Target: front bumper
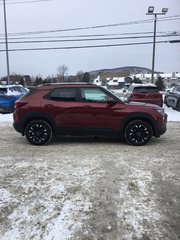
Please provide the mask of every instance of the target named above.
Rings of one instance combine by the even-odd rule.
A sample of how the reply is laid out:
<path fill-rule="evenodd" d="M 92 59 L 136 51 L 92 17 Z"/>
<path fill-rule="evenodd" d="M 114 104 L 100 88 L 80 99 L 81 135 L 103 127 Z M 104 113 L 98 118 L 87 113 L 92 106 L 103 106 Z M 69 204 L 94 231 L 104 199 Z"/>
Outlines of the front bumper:
<path fill-rule="evenodd" d="M 22 124 L 18 123 L 13 123 L 13 126 L 16 131 L 23 134 L 23 129 Z"/>
<path fill-rule="evenodd" d="M 164 134 L 166 132 L 167 128 L 167 115 L 168 114 L 164 113 L 162 118 L 158 120 L 157 127 L 155 133 L 155 137 L 157 137 L 157 138 Z"/>

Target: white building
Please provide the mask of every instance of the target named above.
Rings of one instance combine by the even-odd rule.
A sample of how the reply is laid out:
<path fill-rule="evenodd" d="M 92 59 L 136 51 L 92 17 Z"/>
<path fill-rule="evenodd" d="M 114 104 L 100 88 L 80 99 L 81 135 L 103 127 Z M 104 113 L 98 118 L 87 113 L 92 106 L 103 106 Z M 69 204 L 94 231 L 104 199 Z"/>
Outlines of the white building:
<path fill-rule="evenodd" d="M 180 73 L 168 73 L 164 74 L 158 73 L 159 74 L 154 74 L 154 77 L 155 81 L 157 80 L 159 76 L 163 79 L 166 86 L 168 87 L 172 85 L 173 84 L 180 84 Z M 137 78 L 139 79 L 144 83 L 151 83 L 151 76 L 153 75 L 149 74 L 135 74 L 131 75 L 131 76 L 133 80 L 135 76 Z"/>

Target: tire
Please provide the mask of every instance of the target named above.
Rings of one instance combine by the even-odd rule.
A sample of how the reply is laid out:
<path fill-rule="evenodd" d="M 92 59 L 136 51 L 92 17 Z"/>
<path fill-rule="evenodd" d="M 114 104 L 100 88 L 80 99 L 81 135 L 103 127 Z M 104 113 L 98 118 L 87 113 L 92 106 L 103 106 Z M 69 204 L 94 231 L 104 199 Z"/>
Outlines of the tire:
<path fill-rule="evenodd" d="M 43 145 L 47 144 L 51 141 L 52 137 L 52 128 L 50 124 L 43 120 L 39 119 L 37 120 L 33 120 L 28 123 L 25 129 L 25 136 L 26 138 L 29 142 L 30 143 L 34 145 Z"/>
<path fill-rule="evenodd" d="M 141 146 L 147 144 L 151 139 L 153 135 L 153 131 L 151 126 L 150 125 L 150 124 L 145 121 L 141 120 L 136 120 L 129 122 L 126 126 L 124 134 L 126 142 L 132 145 L 139 146 Z"/>
<path fill-rule="evenodd" d="M 180 101 L 179 99 L 176 105 L 176 110 L 179 111 L 180 111 Z"/>

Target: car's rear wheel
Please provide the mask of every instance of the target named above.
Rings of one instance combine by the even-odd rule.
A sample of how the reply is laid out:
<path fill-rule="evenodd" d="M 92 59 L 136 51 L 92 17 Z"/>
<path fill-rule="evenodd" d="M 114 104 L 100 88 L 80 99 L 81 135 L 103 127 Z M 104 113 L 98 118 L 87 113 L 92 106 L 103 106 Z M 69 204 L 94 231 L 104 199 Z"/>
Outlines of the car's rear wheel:
<path fill-rule="evenodd" d="M 130 122 L 126 125 L 125 132 L 124 131 L 125 140 L 130 144 L 137 146 L 141 146 L 146 144 L 151 140 L 153 133 L 153 132 L 152 128 L 148 122 L 141 120 L 134 120 Z"/>
<path fill-rule="evenodd" d="M 52 129 L 51 125 L 47 122 L 43 120 L 37 119 L 39 120 L 33 120 L 28 123 L 25 129 L 25 134 L 26 138 L 31 144 L 36 145 L 43 145 L 49 143 L 52 138 Z"/>

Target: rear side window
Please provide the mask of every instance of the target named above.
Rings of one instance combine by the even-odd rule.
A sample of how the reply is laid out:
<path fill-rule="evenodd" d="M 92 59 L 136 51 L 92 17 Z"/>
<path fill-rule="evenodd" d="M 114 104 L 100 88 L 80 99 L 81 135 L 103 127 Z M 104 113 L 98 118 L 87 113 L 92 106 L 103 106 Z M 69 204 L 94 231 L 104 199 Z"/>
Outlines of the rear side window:
<path fill-rule="evenodd" d="M 135 87 L 133 91 L 135 93 L 157 93 L 158 91 L 159 90 L 155 87 Z"/>
<path fill-rule="evenodd" d="M 54 89 L 50 94 L 48 97 L 49 99 L 57 101 L 62 101 L 69 102 L 76 101 L 76 89 L 74 88 L 60 88 L 58 89 Z"/>

